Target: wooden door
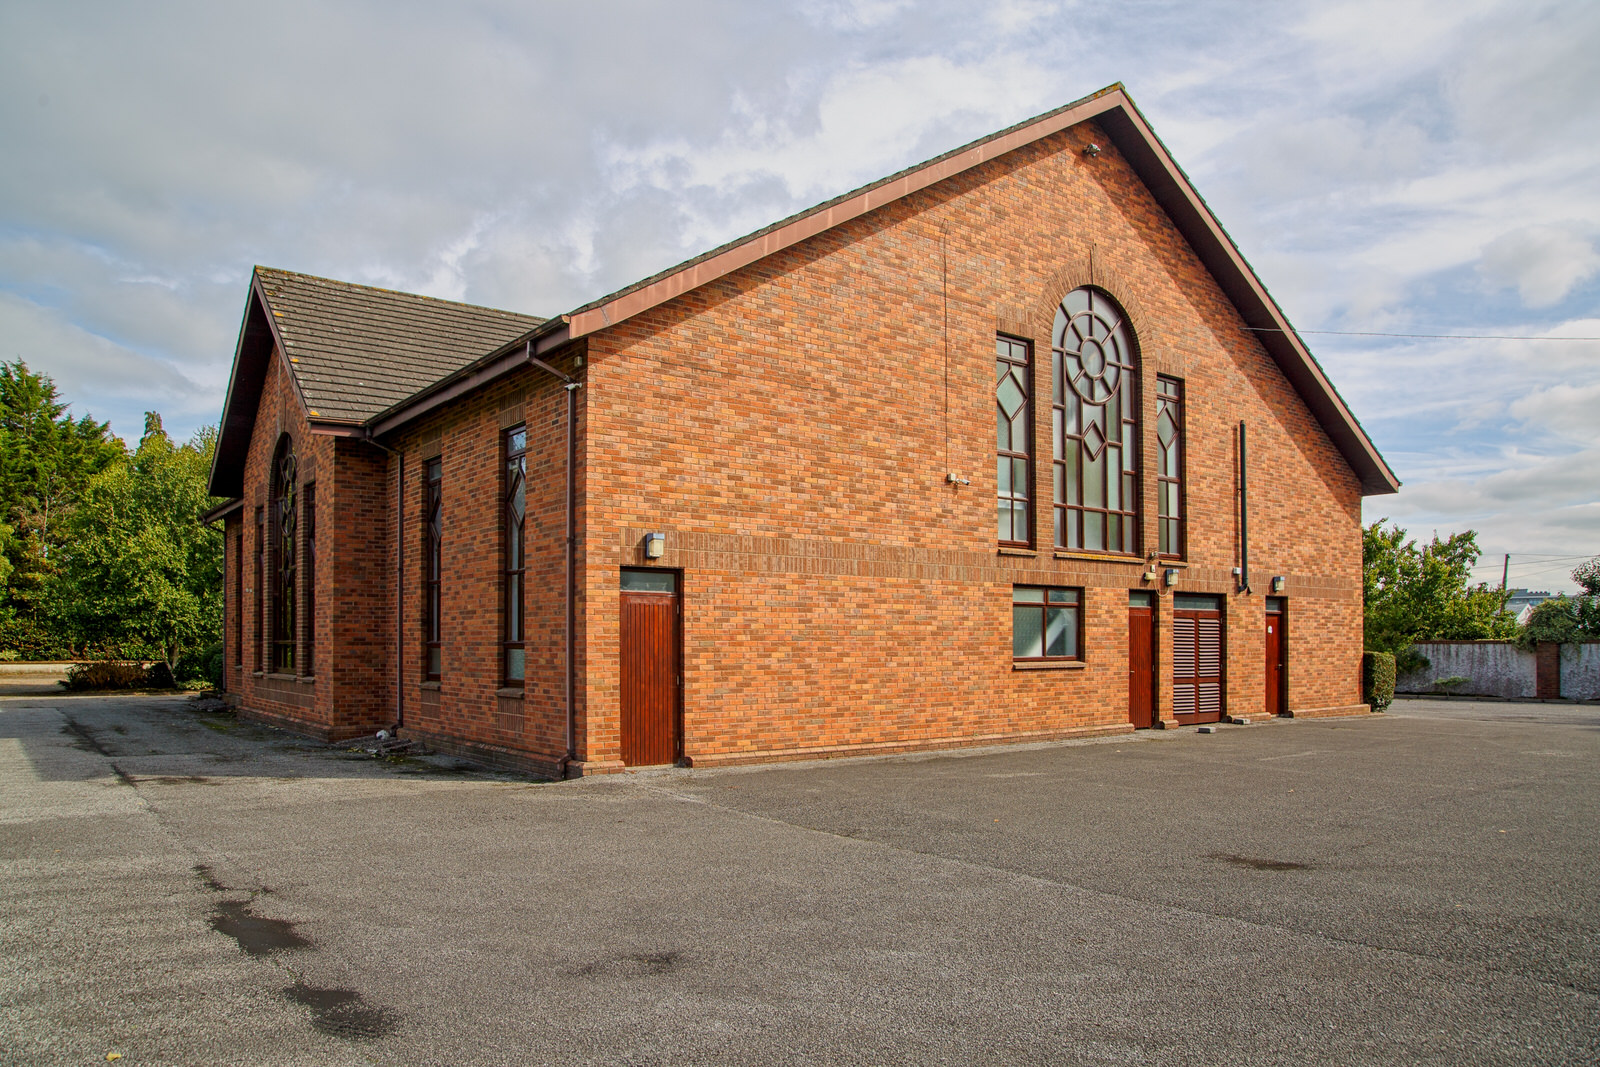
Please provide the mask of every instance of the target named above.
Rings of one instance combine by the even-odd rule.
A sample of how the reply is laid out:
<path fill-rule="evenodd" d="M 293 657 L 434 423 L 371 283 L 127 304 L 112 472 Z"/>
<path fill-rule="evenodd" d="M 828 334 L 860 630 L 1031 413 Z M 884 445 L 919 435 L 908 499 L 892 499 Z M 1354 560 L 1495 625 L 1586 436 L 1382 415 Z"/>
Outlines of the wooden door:
<path fill-rule="evenodd" d="M 1286 713 L 1286 655 L 1287 651 L 1286 614 L 1282 598 L 1268 598 L 1266 615 L 1265 654 L 1265 710 L 1267 715 L 1280 716 Z"/>
<path fill-rule="evenodd" d="M 621 759 L 628 766 L 647 766 L 673 763 L 680 755 L 680 722 L 681 602 L 676 573 L 651 570 L 623 570 L 620 598 L 620 653 Z"/>
<path fill-rule="evenodd" d="M 1180 724 L 1219 722 L 1223 713 L 1223 633 L 1220 599 L 1213 597 L 1180 595 L 1174 597 L 1173 666 L 1173 701 L 1175 717 Z"/>
<path fill-rule="evenodd" d="M 1148 728 L 1154 725 L 1155 711 L 1154 688 L 1154 644 L 1155 636 L 1153 594 L 1142 591 L 1131 591 L 1130 595 L 1128 633 L 1129 637 L 1129 673 L 1128 682 L 1129 722 L 1137 728 Z"/>

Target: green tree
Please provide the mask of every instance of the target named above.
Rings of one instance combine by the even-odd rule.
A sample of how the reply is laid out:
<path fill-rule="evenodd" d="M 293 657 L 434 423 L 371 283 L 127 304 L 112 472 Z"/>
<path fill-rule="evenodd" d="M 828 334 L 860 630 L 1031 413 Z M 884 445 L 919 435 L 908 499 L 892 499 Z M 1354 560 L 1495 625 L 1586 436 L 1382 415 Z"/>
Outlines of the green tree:
<path fill-rule="evenodd" d="M 1548 641 L 1569 644 L 1588 639 L 1600 638 L 1600 556 L 1596 556 L 1574 569 L 1570 576 L 1585 592 L 1573 597 L 1560 595 L 1536 605 L 1515 638 L 1519 647 L 1530 650 L 1538 643 Z"/>
<path fill-rule="evenodd" d="M 1474 530 L 1451 535 L 1442 541 L 1435 535 L 1429 543 L 1419 547 L 1398 525 L 1385 527 L 1386 519 L 1380 519 L 1363 529 L 1365 648 L 1394 653 L 1401 671 L 1422 666 L 1417 655 L 1408 650 L 1417 640 L 1482 639 L 1509 638 L 1517 632 L 1514 620 L 1504 612 L 1500 592 L 1484 583 L 1469 584 L 1470 570 L 1481 555 Z"/>
<path fill-rule="evenodd" d="M 22 360 L 0 364 L 0 524 L 7 528 L 0 535 L 0 579 L 0 652 L 33 657 L 58 655 L 71 650 L 60 620 L 55 614 L 60 549 L 66 538 L 68 521 L 91 478 L 125 453 L 122 441 L 111 434 L 108 425 L 87 416 L 73 420 L 50 377 L 30 371 Z"/>
<path fill-rule="evenodd" d="M 216 501 L 206 494 L 206 480 L 215 443 L 215 429 L 205 429 L 183 446 L 176 446 L 163 430 L 159 414 L 147 412 L 144 433 L 134 454 L 108 466 L 91 480 L 69 523 L 69 540 L 64 549 L 63 615 L 70 621 L 74 637 L 86 647 L 163 659 L 172 667 L 183 653 L 221 640 L 222 532 L 200 524 L 200 515 Z"/>

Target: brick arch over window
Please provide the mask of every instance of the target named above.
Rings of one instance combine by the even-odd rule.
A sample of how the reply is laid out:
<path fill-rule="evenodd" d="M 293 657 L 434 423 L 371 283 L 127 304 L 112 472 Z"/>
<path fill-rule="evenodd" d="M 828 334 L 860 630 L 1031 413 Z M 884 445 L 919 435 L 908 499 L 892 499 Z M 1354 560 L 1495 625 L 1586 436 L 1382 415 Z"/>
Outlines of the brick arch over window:
<path fill-rule="evenodd" d="M 1140 365 L 1137 336 L 1122 305 L 1100 286 L 1080 286 L 1066 293 L 1057 306 L 1051 331 L 1051 429 L 1053 464 L 1053 527 L 1055 545 L 1069 550 L 1140 555 Z"/>
<path fill-rule="evenodd" d="M 269 634 L 270 646 L 269 669 L 274 672 L 293 673 L 296 669 L 298 548 L 298 509 L 297 492 L 298 464 L 292 437 L 283 433 L 275 450 L 270 475 L 270 501 L 268 522 L 269 554 Z"/>

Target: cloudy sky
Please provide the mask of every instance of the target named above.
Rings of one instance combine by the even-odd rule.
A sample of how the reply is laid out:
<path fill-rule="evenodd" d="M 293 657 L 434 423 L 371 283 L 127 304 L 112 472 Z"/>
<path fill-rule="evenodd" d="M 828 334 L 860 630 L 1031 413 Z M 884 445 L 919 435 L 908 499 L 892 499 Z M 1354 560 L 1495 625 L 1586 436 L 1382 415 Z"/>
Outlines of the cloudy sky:
<path fill-rule="evenodd" d="M 1388 516 L 1417 534 L 1478 529 L 1486 578 L 1498 582 L 1502 552 L 1512 552 L 1511 584 L 1563 589 L 1574 559 L 1600 552 L 1600 340 L 1600 322 L 1600 5 L 1589 0 L 1374 0 L 1119 2 L 843 0 L 536 3 L 489 0 L 239 4 L 6 0 L 0 7 L 0 353 L 53 375 L 66 398 L 131 439 L 151 408 L 180 436 L 218 418 L 251 266 L 258 263 L 540 314 L 558 313 L 781 216 L 1121 80 L 1295 322 L 1406 486 L 1367 503 L 1368 520 Z M 1450 334 L 1452 340 L 1363 334 Z"/>

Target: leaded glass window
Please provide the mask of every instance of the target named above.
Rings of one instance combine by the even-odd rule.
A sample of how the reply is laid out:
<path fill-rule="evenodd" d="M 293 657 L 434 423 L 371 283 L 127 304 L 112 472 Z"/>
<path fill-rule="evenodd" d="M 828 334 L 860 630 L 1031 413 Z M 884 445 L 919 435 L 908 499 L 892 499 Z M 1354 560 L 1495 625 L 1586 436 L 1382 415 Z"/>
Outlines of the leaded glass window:
<path fill-rule="evenodd" d="M 291 439 L 285 436 L 280 443 L 273 466 L 271 511 L 272 565 L 272 589 L 270 601 L 271 671 L 286 673 L 294 672 L 297 631 L 296 597 L 298 512 L 296 496 L 297 463 Z"/>
<path fill-rule="evenodd" d="M 425 463 L 424 490 L 425 553 L 424 624 L 425 674 L 428 680 L 440 680 L 442 668 L 441 584 L 442 580 L 442 461 L 436 458 Z"/>
<path fill-rule="evenodd" d="M 1161 555 L 1178 557 L 1184 555 L 1184 478 L 1184 414 L 1181 382 L 1167 377 L 1157 377 L 1157 423 L 1158 493 L 1159 551 Z"/>
<path fill-rule="evenodd" d="M 1069 293 L 1058 308 L 1053 329 L 1052 402 L 1054 544 L 1069 549 L 1134 554 L 1138 553 L 1137 404 L 1137 371 L 1133 336 L 1119 309 L 1102 291 L 1081 287 Z"/>
<path fill-rule="evenodd" d="M 1031 413 L 1031 365 L 1029 344 L 1002 336 L 997 338 L 996 375 L 998 540 L 1007 544 L 1028 544 L 1030 540 L 1030 516 L 1032 472 Z"/>
<path fill-rule="evenodd" d="M 504 620 L 503 663 L 504 683 L 509 686 L 523 686 L 525 677 L 524 622 L 524 582 L 525 572 L 524 539 L 526 501 L 526 429 L 520 425 L 506 432 L 503 500 Z"/>
<path fill-rule="evenodd" d="M 317 555 L 316 538 L 316 485 L 310 482 L 304 485 L 302 505 L 305 547 L 304 573 L 303 620 L 305 635 L 301 673 L 306 676 L 315 672 L 315 592 Z"/>

